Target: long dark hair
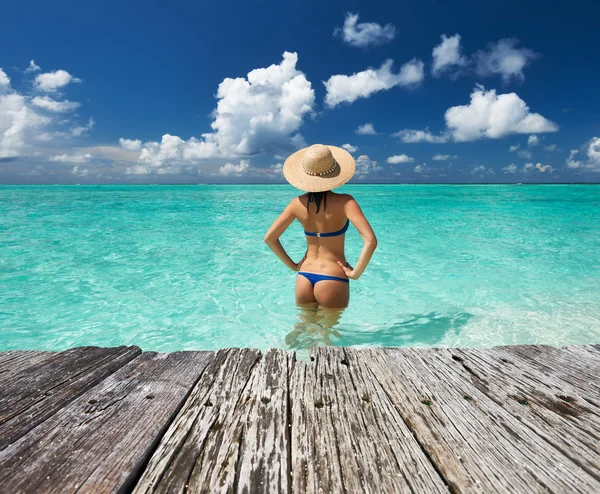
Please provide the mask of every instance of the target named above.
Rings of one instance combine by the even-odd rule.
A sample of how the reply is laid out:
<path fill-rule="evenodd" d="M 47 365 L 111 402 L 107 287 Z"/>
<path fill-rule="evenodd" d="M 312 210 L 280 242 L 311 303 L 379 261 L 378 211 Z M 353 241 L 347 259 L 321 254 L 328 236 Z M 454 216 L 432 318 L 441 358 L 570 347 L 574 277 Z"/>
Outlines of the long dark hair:
<path fill-rule="evenodd" d="M 310 204 L 315 202 L 316 208 L 316 213 L 318 213 L 322 202 L 323 206 L 324 212 L 326 208 L 326 200 L 328 191 L 324 191 L 322 192 L 308 192 L 307 196 L 308 198 L 307 207 L 307 211 L 310 212 Z"/>

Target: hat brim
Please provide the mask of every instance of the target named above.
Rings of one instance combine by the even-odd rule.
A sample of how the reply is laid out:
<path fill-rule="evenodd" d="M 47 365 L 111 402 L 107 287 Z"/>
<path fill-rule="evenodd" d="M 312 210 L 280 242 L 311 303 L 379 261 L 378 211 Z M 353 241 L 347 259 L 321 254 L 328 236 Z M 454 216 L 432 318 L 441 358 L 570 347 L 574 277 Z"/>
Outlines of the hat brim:
<path fill-rule="evenodd" d="M 318 176 L 309 175 L 303 170 L 302 163 L 303 158 L 308 148 L 304 148 L 290 155 L 285 162 L 283 168 L 283 174 L 287 181 L 293 186 L 301 190 L 308 192 L 321 192 L 333 189 L 339 187 L 349 181 L 355 173 L 355 162 L 350 153 L 343 149 L 335 146 L 327 146 L 331 152 L 338 165 L 332 172 L 326 175 Z"/>

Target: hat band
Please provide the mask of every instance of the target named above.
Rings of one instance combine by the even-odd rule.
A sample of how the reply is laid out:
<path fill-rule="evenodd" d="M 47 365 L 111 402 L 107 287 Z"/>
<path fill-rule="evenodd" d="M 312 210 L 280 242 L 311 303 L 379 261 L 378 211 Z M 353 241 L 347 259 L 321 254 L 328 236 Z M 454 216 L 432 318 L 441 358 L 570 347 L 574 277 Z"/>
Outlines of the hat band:
<path fill-rule="evenodd" d="M 333 165 L 328 170 L 321 172 L 312 172 L 308 170 L 302 164 L 303 171 L 307 174 L 313 176 L 323 176 L 328 174 L 334 171 L 338 165 L 338 164 L 334 157 L 333 161 Z"/>

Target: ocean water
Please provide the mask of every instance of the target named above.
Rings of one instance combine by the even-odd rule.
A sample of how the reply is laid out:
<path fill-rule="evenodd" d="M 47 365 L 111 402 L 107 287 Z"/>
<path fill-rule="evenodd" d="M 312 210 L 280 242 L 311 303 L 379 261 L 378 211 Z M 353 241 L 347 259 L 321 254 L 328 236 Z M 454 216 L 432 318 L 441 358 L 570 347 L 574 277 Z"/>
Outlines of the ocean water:
<path fill-rule="evenodd" d="M 60 350 L 75 346 L 136 344 L 147 350 L 217 349 L 223 347 L 282 348 L 304 350 L 312 345 L 409 346 L 482 346 L 543 343 L 557 345 L 600 342 L 600 186 L 568 185 L 521 186 L 367 185 L 345 186 L 340 191 L 354 194 L 378 236 L 379 246 L 364 276 L 352 282 L 350 307 L 343 312 L 298 310 L 294 303 L 294 275 L 263 244 L 264 232 L 297 191 L 289 186 L 0 186 L 0 350 L 21 349 Z M 281 240 L 295 261 L 303 256 L 305 243 L 300 224 L 295 221 Z M 347 258 L 354 264 L 363 245 L 357 232 L 351 227 L 347 235 Z"/>

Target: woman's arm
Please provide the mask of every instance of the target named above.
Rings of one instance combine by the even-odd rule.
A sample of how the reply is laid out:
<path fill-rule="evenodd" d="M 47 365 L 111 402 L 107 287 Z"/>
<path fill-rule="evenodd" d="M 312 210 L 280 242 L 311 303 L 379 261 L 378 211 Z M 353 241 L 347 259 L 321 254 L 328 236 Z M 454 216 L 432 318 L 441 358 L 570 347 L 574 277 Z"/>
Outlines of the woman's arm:
<path fill-rule="evenodd" d="M 295 214 L 293 212 L 294 207 L 293 203 L 298 199 L 293 199 L 281 214 L 274 222 L 267 232 L 264 238 L 265 242 L 270 248 L 288 268 L 294 271 L 298 271 L 299 266 L 302 262 L 295 264 L 286 252 L 279 239 L 295 218 Z"/>
<path fill-rule="evenodd" d="M 344 206 L 346 215 L 350 221 L 356 228 L 363 239 L 364 245 L 355 267 L 353 268 L 348 265 L 344 265 L 338 260 L 338 264 L 349 278 L 356 280 L 362 275 L 368 264 L 377 246 L 377 240 L 373 231 L 368 221 L 365 217 L 357 202 L 351 197 Z"/>

